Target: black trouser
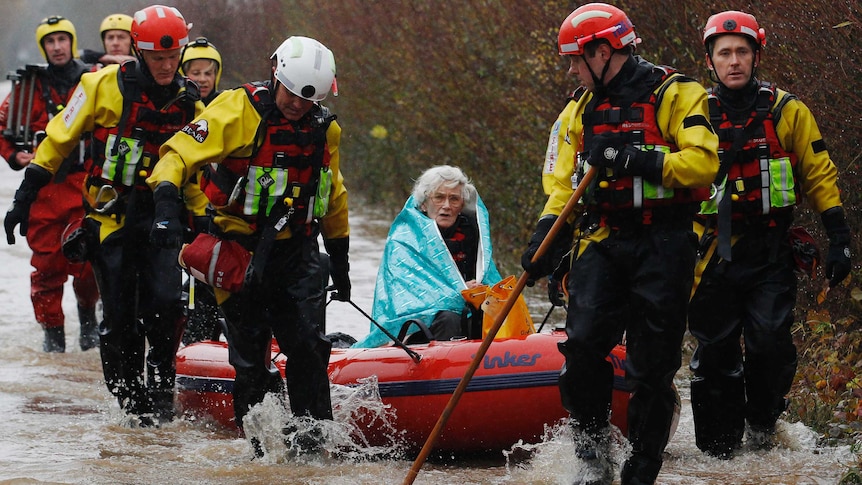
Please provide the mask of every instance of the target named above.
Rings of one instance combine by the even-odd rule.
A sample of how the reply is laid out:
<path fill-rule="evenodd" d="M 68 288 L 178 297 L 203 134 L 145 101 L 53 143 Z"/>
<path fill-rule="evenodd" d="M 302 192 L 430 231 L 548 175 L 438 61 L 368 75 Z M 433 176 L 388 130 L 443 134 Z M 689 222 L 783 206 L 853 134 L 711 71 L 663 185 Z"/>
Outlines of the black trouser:
<path fill-rule="evenodd" d="M 698 448 L 708 452 L 720 453 L 739 446 L 744 433 L 745 419 L 752 427 L 773 431 L 777 418 L 786 408 L 785 396 L 790 389 L 796 371 L 797 357 L 791 334 L 797 287 L 792 250 L 783 231 L 772 235 L 765 231 L 743 236 L 732 248 L 732 262 L 719 261 L 717 257 L 708 263 L 690 304 L 689 329 L 699 342 L 690 366 L 694 374 L 691 390 L 691 399 Z M 740 335 L 744 344 L 744 353 L 740 343 Z"/>
<path fill-rule="evenodd" d="M 105 382 L 110 392 L 117 398 L 122 409 L 137 415 L 154 412 L 161 418 L 172 418 L 176 369 L 175 358 L 181 332 L 182 303 L 181 298 L 182 276 L 177 261 L 178 249 L 158 249 L 147 244 L 151 221 L 141 221 L 138 225 L 124 227 L 108 236 L 97 248 L 92 263 L 102 297 L 104 317 L 100 327 L 100 351 Z M 93 235 L 100 229 L 97 221 L 87 219 L 85 223 Z"/>
<path fill-rule="evenodd" d="M 678 224 L 674 227 L 643 226 L 628 232 L 612 231 L 606 239 L 589 244 L 572 266 L 568 281 L 570 298 L 566 329 L 568 339 L 559 346 L 566 359 L 559 383 L 563 405 L 570 413 L 575 426 L 588 434 L 603 432 L 607 426 L 612 396 L 613 368 L 606 358 L 625 333 L 627 342 L 626 381 L 632 392 L 628 408 L 628 436 L 632 446 L 632 456 L 626 464 L 628 472 L 651 484 L 660 470 L 663 452 L 668 440 L 676 402 L 673 378 L 681 364 L 681 343 L 685 328 L 686 308 L 692 284 L 696 245 L 695 234 Z"/>
<path fill-rule="evenodd" d="M 189 303 L 187 309 L 187 321 L 182 339 L 182 343 L 186 345 L 205 340 L 218 340 L 223 330 L 220 322 L 221 314 L 211 287 L 190 278 L 184 290 L 189 292 Z M 190 285 L 195 285 L 192 293 Z"/>
<path fill-rule="evenodd" d="M 275 241 L 264 268 L 261 281 L 228 298 L 222 305 L 228 329 L 227 336 L 230 362 L 236 371 L 233 395 L 236 420 L 239 425 L 251 407 L 262 401 L 267 392 L 281 393 L 284 386 L 271 365 L 270 347 L 273 335 L 287 358 L 285 372 L 288 397 L 293 414 L 321 419 L 332 419 L 329 384 L 327 369 L 331 346 L 319 327 L 318 323 L 325 301 L 319 273 L 319 251 L 316 238 L 297 236 L 290 239 Z"/>

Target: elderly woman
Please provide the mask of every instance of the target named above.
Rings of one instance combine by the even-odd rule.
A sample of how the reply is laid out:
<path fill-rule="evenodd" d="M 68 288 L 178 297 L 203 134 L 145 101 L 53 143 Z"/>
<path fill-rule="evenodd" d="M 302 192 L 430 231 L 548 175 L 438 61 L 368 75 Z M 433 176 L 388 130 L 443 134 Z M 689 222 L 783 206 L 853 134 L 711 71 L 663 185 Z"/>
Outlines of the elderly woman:
<path fill-rule="evenodd" d="M 427 169 L 415 183 L 412 194 L 390 228 L 379 269 L 375 289 L 372 318 L 392 334 L 399 334 L 402 328 L 425 332 L 428 339 L 445 340 L 458 336 L 472 337 L 468 322 L 473 321 L 476 311 L 466 307 L 460 291 L 482 284 L 492 285 L 502 279 L 492 259 L 488 213 L 475 188 L 463 172 L 457 167 L 442 165 Z M 370 334 L 354 347 L 377 347 L 390 341 L 384 333 L 372 324 Z"/>

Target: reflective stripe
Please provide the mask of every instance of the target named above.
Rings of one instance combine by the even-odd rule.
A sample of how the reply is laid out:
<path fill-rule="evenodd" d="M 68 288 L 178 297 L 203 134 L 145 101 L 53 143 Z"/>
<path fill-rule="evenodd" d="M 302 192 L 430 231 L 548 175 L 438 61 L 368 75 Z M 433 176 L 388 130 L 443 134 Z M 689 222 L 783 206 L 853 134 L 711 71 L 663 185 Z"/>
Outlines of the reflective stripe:
<path fill-rule="evenodd" d="M 264 201 L 267 204 L 265 209 L 268 216 L 271 209 L 272 205 L 284 195 L 292 195 L 285 193 L 288 185 L 288 170 L 279 168 L 267 167 L 262 167 L 251 165 L 249 167 L 246 188 L 246 195 L 243 207 L 243 214 L 249 216 L 257 215 L 260 208 L 262 195 L 268 199 Z"/>
<path fill-rule="evenodd" d="M 316 196 L 314 199 L 313 216 L 317 218 L 322 218 L 328 211 L 332 182 L 332 173 L 329 167 L 321 167 L 320 172 Z"/>
<path fill-rule="evenodd" d="M 770 165 L 768 159 L 764 158 L 760 159 L 761 181 L 761 210 L 762 214 L 768 214 L 770 210 Z"/>
<path fill-rule="evenodd" d="M 121 137 L 117 152 L 118 153 L 112 154 L 113 149 L 117 135 L 109 133 L 105 147 L 105 159 L 103 163 L 102 174 L 102 178 L 107 181 L 129 187 L 135 184 L 138 173 L 137 167 L 141 160 L 144 153 L 144 142 L 130 137 Z"/>
<path fill-rule="evenodd" d="M 645 181 L 643 185 L 643 190 L 645 198 L 651 200 L 672 199 L 675 194 L 673 188 L 667 187 L 649 182 Z M 647 145 L 644 149 L 648 151 L 656 151 L 661 153 L 668 154 L 672 151 L 669 146 L 659 145 Z"/>
<path fill-rule="evenodd" d="M 553 174 L 558 154 L 558 139 L 561 126 L 561 120 L 557 120 L 553 126 L 549 138 L 543 170 L 543 174 Z"/>
<path fill-rule="evenodd" d="M 633 199 L 633 207 L 638 208 L 643 208 L 644 192 L 644 182 L 642 176 L 635 176 L 632 183 Z"/>
<path fill-rule="evenodd" d="M 206 282 L 211 285 L 213 285 L 215 281 L 215 270 L 216 270 L 222 242 L 220 239 L 214 246 L 212 252 L 211 258 L 207 269 Z"/>
<path fill-rule="evenodd" d="M 789 157 L 769 160 L 770 190 L 770 202 L 773 207 L 785 207 L 792 206 L 796 204 L 795 182 Z"/>

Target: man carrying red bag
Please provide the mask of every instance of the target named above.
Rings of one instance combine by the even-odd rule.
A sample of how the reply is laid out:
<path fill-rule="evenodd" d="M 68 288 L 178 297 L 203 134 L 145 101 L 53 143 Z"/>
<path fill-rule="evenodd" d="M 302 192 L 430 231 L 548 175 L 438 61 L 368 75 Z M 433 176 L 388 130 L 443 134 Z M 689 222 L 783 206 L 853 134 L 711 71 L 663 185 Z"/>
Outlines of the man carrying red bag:
<path fill-rule="evenodd" d="M 181 252 L 181 263 L 213 288 L 226 321 L 230 361 L 236 371 L 233 398 L 237 423 L 240 427 L 249 409 L 271 392 L 283 398 L 284 383 L 268 358 L 272 335 L 287 358 L 285 377 L 292 414 L 317 419 L 332 419 L 327 368 L 331 346 L 318 324 L 325 306 L 325 291 L 319 280 L 320 257 L 317 237 L 322 232 L 329 258 L 336 299 L 349 300 L 351 284 L 348 275 L 349 234 L 347 196 L 339 165 L 340 128 L 327 108 L 319 104 L 335 87 L 335 63 L 331 51 L 315 39 L 293 36 L 284 41 L 273 54 L 270 81 L 250 83 L 222 93 L 201 114 L 162 146 L 159 163 L 147 183 L 153 188 L 156 215 L 150 237 L 154 244 L 178 245 L 182 236 L 180 190 L 192 175 L 204 168 L 200 185 L 209 200 L 213 217 L 212 235 L 203 234 Z M 311 436 L 304 451 L 315 451 L 320 445 L 319 436 Z M 258 457 L 266 452 L 252 436 L 251 442 Z"/>

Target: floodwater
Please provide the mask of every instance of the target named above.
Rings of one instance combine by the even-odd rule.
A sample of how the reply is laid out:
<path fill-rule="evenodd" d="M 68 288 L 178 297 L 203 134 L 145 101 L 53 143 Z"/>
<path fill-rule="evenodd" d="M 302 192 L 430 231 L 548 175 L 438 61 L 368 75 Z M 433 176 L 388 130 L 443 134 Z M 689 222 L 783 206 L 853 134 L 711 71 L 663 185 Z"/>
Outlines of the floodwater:
<path fill-rule="evenodd" d="M 0 248 L 0 484 L 37 483 L 104 484 L 253 484 L 260 483 L 372 485 L 402 482 L 413 465 L 411 457 L 392 457 L 395 450 L 367 450 L 357 445 L 344 454 L 306 457 L 274 452 L 261 459 L 253 460 L 249 444 L 234 432 L 188 416 L 160 428 L 135 429 L 130 419 L 122 415 L 103 383 L 97 350 L 82 352 L 77 347 L 77 322 L 69 285 L 64 303 L 68 318 L 66 355 L 41 353 L 42 332 L 34 321 L 29 296 L 29 250 L 20 237 L 17 244 Z M 694 445 L 687 382 L 682 372 L 677 384 L 684 404 L 678 429 L 667 449 L 667 456 L 658 484 L 775 484 L 816 485 L 835 484 L 847 468 L 858 460 L 848 447 L 819 447 L 816 434 L 799 424 L 780 423 L 780 447 L 770 451 L 748 452 L 726 462 L 703 456 Z M 423 465 L 414 483 L 421 484 L 569 484 L 576 470 L 571 439 L 565 426 L 551 430 L 543 442 L 512 454 L 481 458 L 436 459 Z M 351 256 L 354 303 L 370 313 L 374 280 L 388 223 L 365 213 L 352 216 Z M 367 333 L 368 322 L 347 303 L 333 302 L 328 307 L 328 332 L 341 331 L 360 338 Z M 256 411 L 255 424 L 262 430 L 280 430 L 284 417 L 267 402 Z M 5 174 L 0 183 L 0 203 L 8 205 L 22 175 L 2 168 Z M 333 401 L 340 409 L 349 409 L 357 397 L 346 389 L 333 387 Z M 540 321 L 548 305 L 535 294 L 529 301 Z M 622 462 L 626 454 L 623 446 L 616 457 Z M 501 426 L 512 417 L 500 416 Z"/>

